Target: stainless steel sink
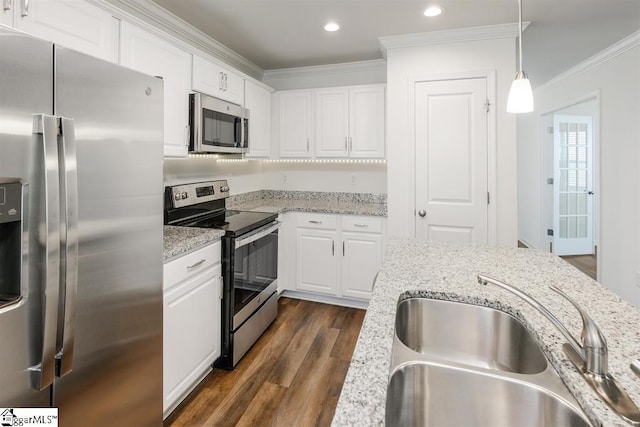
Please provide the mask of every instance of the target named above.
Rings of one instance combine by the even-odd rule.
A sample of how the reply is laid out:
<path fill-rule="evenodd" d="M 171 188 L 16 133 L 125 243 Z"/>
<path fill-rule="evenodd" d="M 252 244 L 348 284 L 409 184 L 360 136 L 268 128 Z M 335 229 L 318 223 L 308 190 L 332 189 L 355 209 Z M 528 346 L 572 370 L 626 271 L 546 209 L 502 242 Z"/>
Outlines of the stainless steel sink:
<path fill-rule="evenodd" d="M 533 337 L 517 319 L 506 313 L 486 307 L 424 298 L 409 298 L 398 303 L 386 405 L 386 426 L 393 426 L 561 426 L 589 426 L 590 424 L 578 404 L 549 363 Z"/>
<path fill-rule="evenodd" d="M 391 377 L 388 388 L 386 410 L 386 426 L 485 426 L 489 427 L 509 426 L 591 426 L 583 416 L 562 399 L 539 387 L 515 380 L 472 371 L 428 364 L 408 364 L 396 370 Z"/>
<path fill-rule="evenodd" d="M 446 301 L 421 298 L 413 298 L 402 301 L 398 306 L 395 326 L 397 336 L 402 343 L 414 351 L 432 356 L 478 367 L 527 374 L 541 373 L 547 366 L 546 358 L 528 330 L 515 317 L 503 312 L 485 307 Z"/>

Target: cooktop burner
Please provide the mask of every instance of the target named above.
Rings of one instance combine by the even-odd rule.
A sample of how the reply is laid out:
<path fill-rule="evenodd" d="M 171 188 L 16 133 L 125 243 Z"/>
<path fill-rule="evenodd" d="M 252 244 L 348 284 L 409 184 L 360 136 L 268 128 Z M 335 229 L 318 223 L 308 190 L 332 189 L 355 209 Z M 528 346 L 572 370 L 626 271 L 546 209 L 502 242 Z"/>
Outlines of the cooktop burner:
<path fill-rule="evenodd" d="M 165 224 L 189 227 L 212 228 L 224 230 L 226 236 L 234 237 L 244 234 L 276 220 L 278 214 L 265 212 L 227 210 L 225 200 L 228 196 L 229 188 L 226 181 L 213 181 L 190 184 L 184 184 L 165 188 Z"/>
<path fill-rule="evenodd" d="M 276 220 L 277 214 L 262 212 L 247 211 L 225 210 L 208 215 L 204 217 L 194 218 L 181 222 L 173 224 L 181 226 L 207 228 L 212 228 L 225 230 L 227 235 L 231 235 L 235 236 L 243 234 Z"/>

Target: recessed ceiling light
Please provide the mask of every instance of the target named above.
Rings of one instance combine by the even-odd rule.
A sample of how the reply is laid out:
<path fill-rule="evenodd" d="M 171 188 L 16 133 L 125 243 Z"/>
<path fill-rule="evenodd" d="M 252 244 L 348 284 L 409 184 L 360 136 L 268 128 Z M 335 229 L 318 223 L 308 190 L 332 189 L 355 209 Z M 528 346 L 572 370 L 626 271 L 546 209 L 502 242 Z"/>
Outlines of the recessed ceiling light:
<path fill-rule="evenodd" d="M 434 17 L 439 15 L 443 13 L 443 9 L 441 7 L 437 6 L 430 6 L 424 11 L 424 15 L 428 17 Z"/>
<path fill-rule="evenodd" d="M 329 22 L 324 26 L 324 30 L 329 32 L 333 32 L 337 31 L 340 27 L 337 23 L 333 22 Z"/>

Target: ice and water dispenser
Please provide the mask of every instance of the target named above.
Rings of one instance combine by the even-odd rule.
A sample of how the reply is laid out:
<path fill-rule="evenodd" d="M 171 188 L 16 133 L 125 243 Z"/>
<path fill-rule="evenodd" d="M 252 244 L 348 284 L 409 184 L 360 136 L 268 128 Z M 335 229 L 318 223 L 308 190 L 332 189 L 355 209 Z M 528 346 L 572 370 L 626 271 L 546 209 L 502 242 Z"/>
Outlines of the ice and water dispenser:
<path fill-rule="evenodd" d="M 23 192 L 26 188 L 19 179 L 0 179 L 0 308 L 15 303 L 21 299 L 21 289 L 23 254 L 25 253 L 23 233 L 23 213 L 24 209 L 23 202 Z"/>

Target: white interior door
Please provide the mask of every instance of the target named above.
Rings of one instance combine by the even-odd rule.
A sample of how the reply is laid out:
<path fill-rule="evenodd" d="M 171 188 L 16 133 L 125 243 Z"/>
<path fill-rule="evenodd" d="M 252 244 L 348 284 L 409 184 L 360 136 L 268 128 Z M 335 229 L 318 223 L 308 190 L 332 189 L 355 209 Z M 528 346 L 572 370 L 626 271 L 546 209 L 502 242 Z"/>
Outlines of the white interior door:
<path fill-rule="evenodd" d="M 554 115 L 554 253 L 561 255 L 593 254 L 593 121 L 591 116 L 581 116 Z"/>
<path fill-rule="evenodd" d="M 485 77 L 454 80 L 418 82 L 415 89 L 415 136 L 416 140 L 415 175 L 416 238 L 434 241 L 457 241 L 486 244 L 488 237 L 488 147 L 486 103 L 487 99 L 487 85 Z"/>

